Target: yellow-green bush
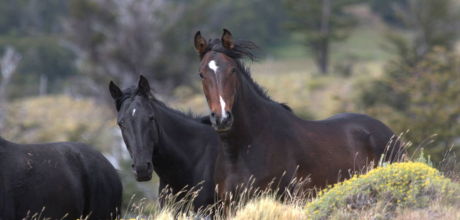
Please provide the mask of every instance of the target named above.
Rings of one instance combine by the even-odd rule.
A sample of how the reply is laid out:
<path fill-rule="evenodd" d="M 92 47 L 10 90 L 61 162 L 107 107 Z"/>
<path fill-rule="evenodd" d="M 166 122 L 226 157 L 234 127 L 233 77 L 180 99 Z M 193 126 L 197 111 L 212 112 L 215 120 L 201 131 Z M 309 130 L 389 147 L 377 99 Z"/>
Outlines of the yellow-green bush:
<path fill-rule="evenodd" d="M 386 211 L 394 210 L 397 207 L 407 208 L 412 207 L 418 208 L 427 206 L 432 201 L 439 198 L 448 199 L 460 199 L 458 186 L 445 177 L 437 170 L 421 162 L 410 162 L 385 164 L 372 170 L 366 174 L 358 176 L 356 175 L 350 179 L 334 185 L 334 187 L 330 186 L 319 193 L 317 198 L 306 206 L 307 215 L 312 219 L 322 219 L 327 217 L 332 214 L 335 210 L 352 209 L 363 209 L 375 206 L 378 202 L 386 204 Z"/>

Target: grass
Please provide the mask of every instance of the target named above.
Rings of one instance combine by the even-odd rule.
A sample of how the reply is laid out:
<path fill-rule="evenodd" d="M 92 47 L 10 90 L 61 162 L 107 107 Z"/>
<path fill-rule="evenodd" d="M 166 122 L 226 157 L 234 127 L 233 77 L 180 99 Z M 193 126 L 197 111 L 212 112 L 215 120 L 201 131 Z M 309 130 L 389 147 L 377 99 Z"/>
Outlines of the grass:
<path fill-rule="evenodd" d="M 282 202 L 279 195 L 272 191 L 260 191 L 255 198 L 250 198 L 243 193 L 239 196 L 244 199 L 232 205 L 231 215 L 227 218 L 219 214 L 215 215 L 215 219 L 256 219 L 260 220 L 271 219 L 386 219 L 458 219 L 460 215 L 460 185 L 458 175 L 452 175 L 453 179 L 448 178 L 441 172 L 435 168 L 429 157 L 425 158 L 421 149 L 420 157 L 413 159 L 404 159 L 400 162 L 391 164 L 381 162 L 378 166 L 360 174 L 356 174 L 343 182 L 334 185 L 317 192 L 317 197 L 312 197 L 310 193 L 299 196 L 284 195 Z M 192 213 L 188 202 L 184 199 L 179 206 L 170 201 L 163 210 L 157 209 L 153 214 L 137 216 L 147 219 L 206 219 L 209 212 L 220 213 L 222 206 L 218 203 L 202 212 Z M 183 210 L 181 206 L 187 207 Z"/>

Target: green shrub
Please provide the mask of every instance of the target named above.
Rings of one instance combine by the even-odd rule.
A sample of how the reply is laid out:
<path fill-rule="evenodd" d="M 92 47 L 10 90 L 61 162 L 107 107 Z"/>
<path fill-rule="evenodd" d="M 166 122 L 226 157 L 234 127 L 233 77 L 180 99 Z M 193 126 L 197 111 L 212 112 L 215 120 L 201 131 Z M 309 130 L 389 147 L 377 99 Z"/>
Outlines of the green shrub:
<path fill-rule="evenodd" d="M 375 207 L 380 203 L 384 203 L 384 212 L 390 213 L 398 207 L 405 208 L 420 208 L 428 206 L 430 202 L 436 199 L 459 199 L 459 186 L 443 176 L 439 171 L 421 162 L 414 162 L 410 161 L 402 163 L 384 164 L 363 175 L 355 175 L 350 179 L 329 187 L 318 193 L 318 197 L 305 206 L 308 217 L 312 219 L 323 219 L 328 217 L 336 210 L 341 210 L 345 209 L 358 210 Z"/>

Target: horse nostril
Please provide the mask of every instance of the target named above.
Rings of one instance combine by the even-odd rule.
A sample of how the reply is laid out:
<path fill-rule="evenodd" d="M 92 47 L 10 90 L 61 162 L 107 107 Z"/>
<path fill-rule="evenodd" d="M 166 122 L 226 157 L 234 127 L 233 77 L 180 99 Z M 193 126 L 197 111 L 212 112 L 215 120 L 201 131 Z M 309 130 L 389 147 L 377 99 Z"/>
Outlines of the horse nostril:
<path fill-rule="evenodd" d="M 215 112 L 211 112 L 210 116 L 210 120 L 212 124 L 216 124 L 216 122 L 217 114 Z"/>
<path fill-rule="evenodd" d="M 230 119 L 233 117 L 231 112 L 230 111 L 226 111 L 227 117 Z"/>
<path fill-rule="evenodd" d="M 136 171 L 134 163 L 131 164 L 131 168 L 132 174 L 133 172 L 136 176 L 137 175 L 137 171 Z"/>

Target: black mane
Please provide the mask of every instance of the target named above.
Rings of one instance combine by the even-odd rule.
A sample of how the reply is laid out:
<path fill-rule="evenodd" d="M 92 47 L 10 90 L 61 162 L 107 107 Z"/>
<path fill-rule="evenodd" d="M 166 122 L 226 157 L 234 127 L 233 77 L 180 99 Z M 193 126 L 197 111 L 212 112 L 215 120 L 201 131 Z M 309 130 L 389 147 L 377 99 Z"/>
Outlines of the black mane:
<path fill-rule="evenodd" d="M 204 116 L 198 115 L 193 113 L 190 109 L 184 112 L 173 108 L 169 107 L 162 102 L 157 99 L 151 94 L 150 93 L 148 97 L 151 102 L 154 102 L 155 105 L 159 105 L 167 109 L 171 112 L 178 116 L 183 117 L 187 119 L 191 119 L 201 123 L 208 124 L 210 124 L 209 120 L 206 118 L 210 118 L 208 116 Z M 137 96 L 141 96 L 141 94 L 139 91 L 138 87 L 134 86 L 131 86 L 133 87 L 124 90 L 121 97 L 115 100 L 115 105 L 118 112 L 121 108 L 122 104 L 129 98 L 133 99 Z"/>
<path fill-rule="evenodd" d="M 271 99 L 268 93 L 267 89 L 255 82 L 251 76 L 249 67 L 246 67 L 241 59 L 247 57 L 253 61 L 257 61 L 257 57 L 250 52 L 251 50 L 256 49 L 261 49 L 254 42 L 246 40 L 234 40 L 234 46 L 232 50 L 225 48 L 222 44 L 221 39 L 209 39 L 207 48 L 200 54 L 201 61 L 207 52 L 213 51 L 223 53 L 236 61 L 237 66 L 244 77 L 248 80 L 255 90 L 258 95 L 266 100 L 277 103 L 278 104 L 285 109 L 293 113 L 293 110 L 285 103 L 280 103 L 275 101 Z"/>

